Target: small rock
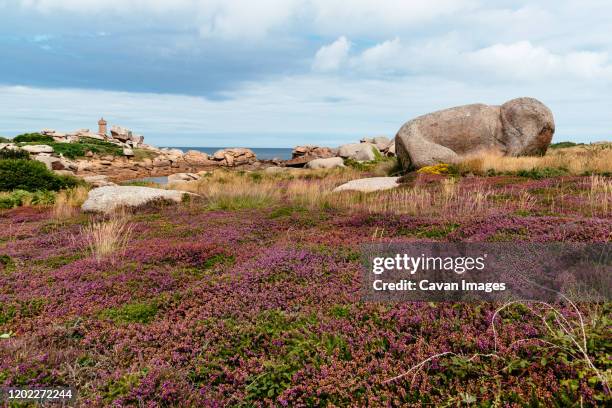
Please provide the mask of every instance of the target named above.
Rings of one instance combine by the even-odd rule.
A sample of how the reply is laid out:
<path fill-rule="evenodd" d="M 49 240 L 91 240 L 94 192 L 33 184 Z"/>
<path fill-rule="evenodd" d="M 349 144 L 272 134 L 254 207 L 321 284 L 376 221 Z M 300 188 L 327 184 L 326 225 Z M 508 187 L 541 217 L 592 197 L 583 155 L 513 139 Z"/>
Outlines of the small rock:
<path fill-rule="evenodd" d="M 133 157 L 134 155 L 134 151 L 130 148 L 124 148 L 123 151 L 123 155 L 129 157 Z"/>
<path fill-rule="evenodd" d="M 95 187 L 111 186 L 115 186 L 116 184 L 108 180 L 108 176 L 106 175 L 97 175 L 93 176 L 88 176 L 83 178 L 84 181 L 90 184 Z"/>
<path fill-rule="evenodd" d="M 395 188 L 399 186 L 398 181 L 399 177 L 374 177 L 372 178 L 368 178 L 353 180 L 337 187 L 333 190 L 334 192 L 345 191 L 350 191 L 371 192 Z"/>
<path fill-rule="evenodd" d="M 339 157 L 331 157 L 329 158 L 325 158 L 315 159 L 307 163 L 304 167 L 311 169 L 329 169 L 341 167 L 345 167 L 343 159 Z"/>
<path fill-rule="evenodd" d="M 176 190 L 167 190 L 154 188 L 135 186 L 106 186 L 90 190 L 87 199 L 82 206 L 82 211 L 109 213 L 120 207 L 137 207 L 148 203 L 152 201 L 161 200 L 180 203 L 184 195 L 189 194 L 185 192 Z"/>
<path fill-rule="evenodd" d="M 168 183 L 186 181 L 192 181 L 197 180 L 201 177 L 197 174 L 191 173 L 176 173 L 168 176 Z"/>

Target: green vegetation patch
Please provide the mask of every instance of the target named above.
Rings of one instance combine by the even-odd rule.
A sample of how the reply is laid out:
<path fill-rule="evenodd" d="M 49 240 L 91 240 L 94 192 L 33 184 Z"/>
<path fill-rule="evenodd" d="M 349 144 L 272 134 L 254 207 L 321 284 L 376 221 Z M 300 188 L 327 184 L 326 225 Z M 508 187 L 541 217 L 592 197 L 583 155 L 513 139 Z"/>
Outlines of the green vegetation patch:
<path fill-rule="evenodd" d="M 57 191 L 64 188 L 74 187 L 78 185 L 78 181 L 74 177 L 57 175 L 48 169 L 43 163 L 32 160 L 27 160 L 17 159 L 15 160 L 0 160 L 0 191 L 24 190 L 29 191 L 38 191 L 42 190 L 53 191 Z"/>
<path fill-rule="evenodd" d="M 300 206 L 285 206 L 277 208 L 270 213 L 269 218 L 274 219 L 283 217 L 287 217 L 291 216 L 296 213 L 302 213 L 306 211 L 306 209 Z"/>
<path fill-rule="evenodd" d="M 581 143 L 576 143 L 568 141 L 563 141 L 565 142 L 554 143 L 550 144 L 549 147 L 551 149 L 557 149 L 573 147 L 578 146 L 582 146 L 585 144 Z"/>
<path fill-rule="evenodd" d="M 15 190 L 9 193 L 0 193 L 0 209 L 8 209 L 25 205 L 52 205 L 55 199 L 55 195 L 53 192 L 45 191 L 28 192 L 24 190 Z"/>
<path fill-rule="evenodd" d="M 398 230 L 398 235 L 409 236 L 413 236 L 421 238 L 440 239 L 445 237 L 460 227 L 460 224 L 456 223 L 449 223 L 441 225 L 430 225 L 409 229 L 401 227 Z"/>
<path fill-rule="evenodd" d="M 15 264 L 12 258 L 8 255 L 4 254 L 0 254 L 0 270 L 10 270 L 14 268 Z"/>
<path fill-rule="evenodd" d="M 0 143 L 10 143 L 13 141 L 10 139 L 5 137 L 1 137 L 0 135 Z"/>
<path fill-rule="evenodd" d="M 153 301 L 147 302 L 137 302 L 118 307 L 106 309 L 100 313 L 100 317 L 112 320 L 117 323 L 139 323 L 146 324 L 153 320 L 157 314 L 159 308 L 157 302 Z"/>
<path fill-rule="evenodd" d="M 51 136 L 45 135 L 38 133 L 24 133 L 26 134 L 21 134 L 13 138 L 12 142 L 17 143 L 46 143 L 44 144 L 50 143 L 55 141 Z"/>
<path fill-rule="evenodd" d="M 12 322 L 16 318 L 30 318 L 35 317 L 41 314 L 47 301 L 42 298 L 33 298 L 26 300 L 20 300 L 15 303 L 10 304 L 8 303 L 0 303 L 0 325 Z"/>
<path fill-rule="evenodd" d="M 536 179 L 550 178 L 564 176 L 569 174 L 568 170 L 564 168 L 555 168 L 546 167 L 542 168 L 534 168 L 530 170 L 521 170 L 516 172 L 516 175 L 527 178 Z"/>
<path fill-rule="evenodd" d="M 100 155 L 104 155 L 123 156 L 123 149 L 115 144 L 104 141 L 91 138 L 82 138 L 78 141 L 73 143 L 52 143 L 48 145 L 53 147 L 55 152 L 63 154 L 64 156 L 72 159 L 85 156 L 88 151 Z"/>
<path fill-rule="evenodd" d="M 102 397 L 105 402 L 110 403 L 118 398 L 125 397 L 135 388 L 139 385 L 149 370 L 145 369 L 144 370 L 132 373 L 128 373 L 117 379 L 110 380 L 101 390 Z M 135 403 L 138 401 L 130 401 Z"/>

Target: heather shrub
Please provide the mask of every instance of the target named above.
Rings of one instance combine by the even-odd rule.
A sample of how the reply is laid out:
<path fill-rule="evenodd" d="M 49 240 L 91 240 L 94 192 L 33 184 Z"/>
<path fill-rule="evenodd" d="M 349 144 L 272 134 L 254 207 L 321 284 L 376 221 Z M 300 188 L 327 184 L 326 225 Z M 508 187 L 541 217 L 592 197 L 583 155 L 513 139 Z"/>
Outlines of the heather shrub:
<path fill-rule="evenodd" d="M 29 143 L 33 142 L 38 143 L 50 143 L 55 141 L 51 136 L 45 135 L 38 133 L 27 133 L 25 134 L 21 134 L 13 138 L 13 143 Z"/>
<path fill-rule="evenodd" d="M 0 160 L 0 191 L 23 190 L 29 191 L 46 190 L 54 191 L 78 185 L 78 181 L 74 177 L 57 175 L 48 169 L 43 163 L 32 160 L 27 160 L 17 159 L 15 160 Z"/>
<path fill-rule="evenodd" d="M 29 160 L 30 156 L 28 152 L 23 150 L 3 149 L 4 150 L 0 150 L 0 160 L 16 159 Z"/>

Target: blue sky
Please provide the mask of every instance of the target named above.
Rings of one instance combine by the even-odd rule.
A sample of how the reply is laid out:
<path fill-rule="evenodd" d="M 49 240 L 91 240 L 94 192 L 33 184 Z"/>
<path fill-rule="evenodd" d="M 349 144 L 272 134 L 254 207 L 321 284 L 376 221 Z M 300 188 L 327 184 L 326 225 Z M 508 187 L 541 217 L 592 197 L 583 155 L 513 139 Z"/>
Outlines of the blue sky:
<path fill-rule="evenodd" d="M 280 147 L 309 143 L 333 146 L 371 135 L 393 135 L 406 120 L 430 111 L 473 102 L 497 104 L 518 96 L 538 97 L 554 111 L 557 127 L 556 140 L 594 141 L 612 139 L 612 25 L 612 2 L 605 0 L 577 1 L 525 1 L 433 0 L 425 1 L 359 0 L 101 0 L 0 0 L 0 135 L 10 136 L 47 127 L 65 131 L 86 127 L 93 128 L 99 116 L 143 134 L 148 142 L 161 145 Z"/>

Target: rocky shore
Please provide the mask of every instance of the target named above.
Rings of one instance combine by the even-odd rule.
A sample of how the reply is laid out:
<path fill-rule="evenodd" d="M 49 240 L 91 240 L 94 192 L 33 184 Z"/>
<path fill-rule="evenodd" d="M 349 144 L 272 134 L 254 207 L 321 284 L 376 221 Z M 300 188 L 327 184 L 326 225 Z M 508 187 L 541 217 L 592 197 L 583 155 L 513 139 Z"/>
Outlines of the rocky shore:
<path fill-rule="evenodd" d="M 73 132 L 64 133 L 51 129 L 43 129 L 37 134 L 45 137 L 48 142 L 26 143 L 0 143 L 0 150 L 26 150 L 32 159 L 43 162 L 49 169 L 61 174 L 78 176 L 95 185 L 151 177 L 168 176 L 171 181 L 185 181 L 197 179 L 201 173 L 218 168 L 233 168 L 243 170 L 290 167 L 331 168 L 344 166 L 343 160 L 370 161 L 381 157 L 394 155 L 395 142 L 385 137 L 366 138 L 357 143 L 346 144 L 335 148 L 310 145 L 297 146 L 293 150 L 291 160 L 258 160 L 254 152 L 247 148 L 228 148 L 219 150 L 211 155 L 195 150 L 184 151 L 174 148 L 160 148 L 144 143 L 144 136 L 136 134 L 126 128 L 119 126 L 113 126 L 107 135 L 104 123 L 102 118 L 98 134 L 87 129 L 80 129 Z M 58 149 L 58 144 L 74 144 L 86 147 L 82 156 L 70 157 Z M 96 142 L 116 148 L 112 153 L 95 151 Z M 94 148 L 86 150 L 92 142 Z"/>

